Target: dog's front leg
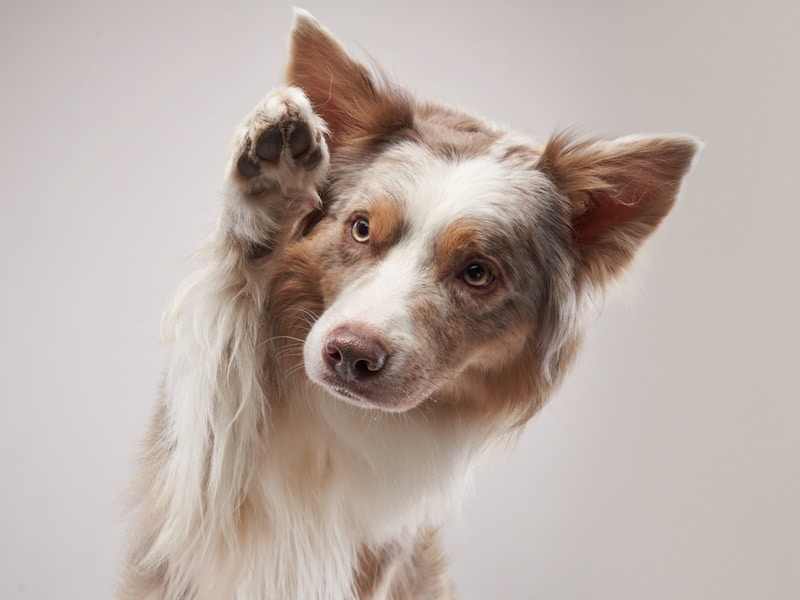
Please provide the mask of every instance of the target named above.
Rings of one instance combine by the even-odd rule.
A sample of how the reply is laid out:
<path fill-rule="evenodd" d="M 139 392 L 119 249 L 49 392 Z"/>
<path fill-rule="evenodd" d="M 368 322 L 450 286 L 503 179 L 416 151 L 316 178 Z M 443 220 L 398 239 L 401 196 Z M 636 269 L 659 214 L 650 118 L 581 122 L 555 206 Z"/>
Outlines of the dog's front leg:
<path fill-rule="evenodd" d="M 284 229 L 305 212 L 319 208 L 320 201 L 317 189 L 324 178 L 329 162 L 329 156 L 325 137 L 327 130 L 324 122 L 313 110 L 303 91 L 296 87 L 286 86 L 272 91 L 241 124 L 234 135 L 226 169 L 225 203 L 219 232 L 223 239 L 240 248 L 248 259 L 259 258 L 268 254 Z"/>
<path fill-rule="evenodd" d="M 325 124 L 314 112 L 304 93 L 297 87 L 281 87 L 269 94 L 241 124 L 233 139 L 224 188 L 224 205 L 216 237 L 202 257 L 202 268 L 184 283 L 165 322 L 165 335 L 174 347 L 147 453 L 143 461 L 137 492 L 132 503 L 138 510 L 125 577 L 118 595 L 119 599 L 208 598 L 233 598 L 242 566 L 232 559 L 240 549 L 240 513 L 267 425 L 272 396 L 263 389 L 266 317 L 263 304 L 270 282 L 273 252 L 302 216 L 319 207 L 318 186 L 322 183 L 329 161 Z"/>

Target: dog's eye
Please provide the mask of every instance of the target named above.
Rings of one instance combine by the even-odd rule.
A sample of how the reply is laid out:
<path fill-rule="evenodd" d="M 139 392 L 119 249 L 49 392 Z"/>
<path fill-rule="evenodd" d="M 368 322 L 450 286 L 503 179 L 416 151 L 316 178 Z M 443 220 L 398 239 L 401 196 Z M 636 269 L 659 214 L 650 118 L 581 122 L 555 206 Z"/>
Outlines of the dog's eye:
<path fill-rule="evenodd" d="M 360 243 L 365 243 L 369 241 L 370 234 L 369 229 L 369 222 L 364 218 L 359 218 L 353 223 L 352 230 L 352 236 L 354 240 Z"/>
<path fill-rule="evenodd" d="M 484 288 L 491 284 L 494 278 L 492 272 L 483 264 L 477 262 L 469 264 L 462 274 L 462 280 L 470 286 L 478 288 Z"/>

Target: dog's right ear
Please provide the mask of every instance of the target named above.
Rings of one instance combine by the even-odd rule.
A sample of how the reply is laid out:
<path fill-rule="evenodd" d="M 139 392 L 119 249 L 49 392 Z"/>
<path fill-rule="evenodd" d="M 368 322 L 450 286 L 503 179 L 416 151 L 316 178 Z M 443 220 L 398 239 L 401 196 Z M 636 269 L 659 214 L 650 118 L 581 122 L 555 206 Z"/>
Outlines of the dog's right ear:
<path fill-rule="evenodd" d="M 289 59 L 286 74 L 286 83 L 303 89 L 316 112 L 325 120 L 332 134 L 331 146 L 333 151 L 339 145 L 349 140 L 371 137 L 410 127 L 412 123 L 411 102 L 406 94 L 393 86 L 381 73 L 375 73 L 349 56 L 341 43 L 308 12 L 296 8 L 294 25 L 291 36 Z"/>

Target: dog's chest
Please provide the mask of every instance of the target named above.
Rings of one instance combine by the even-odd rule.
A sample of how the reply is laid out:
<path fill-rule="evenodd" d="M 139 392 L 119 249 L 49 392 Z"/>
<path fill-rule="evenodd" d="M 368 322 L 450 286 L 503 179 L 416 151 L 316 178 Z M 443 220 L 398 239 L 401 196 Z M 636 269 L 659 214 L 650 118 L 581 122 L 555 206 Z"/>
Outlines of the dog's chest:
<path fill-rule="evenodd" d="M 253 485 L 241 531 L 246 543 L 246 569 L 237 592 L 237 600 L 264 598 L 356 598 L 355 583 L 358 577 L 359 561 L 365 551 L 409 541 L 420 528 L 435 526 L 457 505 L 470 474 L 463 455 L 448 445 L 442 447 L 440 423 L 415 423 L 360 411 L 322 393 L 319 398 L 303 399 L 292 413 L 279 416 L 259 473 Z"/>

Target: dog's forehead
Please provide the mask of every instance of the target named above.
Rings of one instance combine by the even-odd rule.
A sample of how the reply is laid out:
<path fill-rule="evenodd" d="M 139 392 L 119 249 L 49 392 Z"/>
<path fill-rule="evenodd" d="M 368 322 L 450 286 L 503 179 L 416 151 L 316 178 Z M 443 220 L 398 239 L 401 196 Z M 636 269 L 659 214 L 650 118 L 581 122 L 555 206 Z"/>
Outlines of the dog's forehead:
<path fill-rule="evenodd" d="M 522 164 L 518 161 L 510 160 L 500 144 L 486 149 L 485 153 L 464 157 L 455 157 L 439 154 L 420 144 L 404 143 L 389 149 L 365 171 L 363 192 L 368 199 L 391 199 L 403 213 L 403 219 L 412 231 L 436 236 L 454 222 L 472 221 L 476 223 L 517 224 L 535 219 L 536 208 L 548 186 L 547 179 L 530 164 Z"/>

